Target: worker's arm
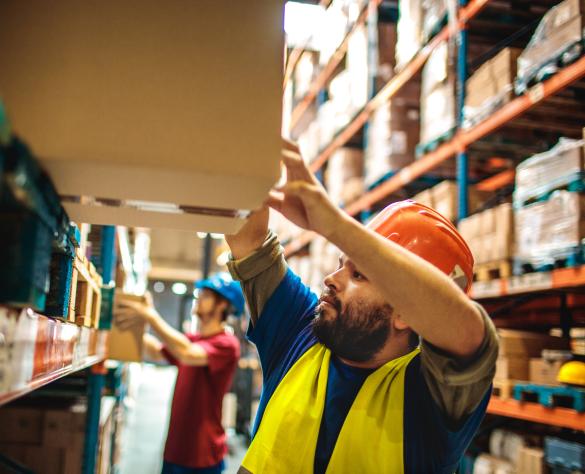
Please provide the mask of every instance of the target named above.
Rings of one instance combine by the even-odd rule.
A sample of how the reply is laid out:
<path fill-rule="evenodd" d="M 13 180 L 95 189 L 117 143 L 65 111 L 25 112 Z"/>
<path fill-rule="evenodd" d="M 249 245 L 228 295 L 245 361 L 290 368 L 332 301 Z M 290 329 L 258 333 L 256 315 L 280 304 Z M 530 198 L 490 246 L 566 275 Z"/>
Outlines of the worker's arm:
<path fill-rule="evenodd" d="M 115 311 L 116 323 L 122 328 L 132 325 L 137 318 L 142 319 L 148 323 L 160 338 L 164 347 L 176 360 L 185 365 L 198 366 L 204 366 L 208 365 L 208 360 L 207 353 L 201 345 L 191 342 L 187 336 L 168 325 L 156 310 L 152 304 L 145 304 L 134 302 L 123 302 Z"/>
<path fill-rule="evenodd" d="M 164 345 L 155 337 L 148 333 L 143 334 L 143 356 L 145 361 L 157 363 L 163 363 L 168 361 L 163 354 L 163 349 Z"/>
<path fill-rule="evenodd" d="M 287 270 L 287 266 L 284 260 L 282 249 L 275 234 L 268 230 L 269 209 L 265 207 L 251 215 L 246 223 L 236 235 L 226 235 L 226 239 L 231 251 L 231 259 L 228 263 L 228 268 L 233 278 L 240 281 L 250 312 L 252 324 L 256 323 L 266 303 L 282 280 Z"/>
<path fill-rule="evenodd" d="M 296 147 L 291 144 L 284 160 L 287 170 L 287 184 L 271 192 L 268 204 L 300 227 L 317 232 L 334 244 L 352 260 L 358 271 L 377 287 L 386 300 L 392 304 L 395 312 L 404 322 L 422 337 L 436 347 L 462 358 L 473 356 L 483 342 L 485 331 L 484 322 L 479 311 L 472 301 L 444 274 L 434 266 L 395 243 L 366 228 L 333 204 L 322 187 L 304 163 Z"/>

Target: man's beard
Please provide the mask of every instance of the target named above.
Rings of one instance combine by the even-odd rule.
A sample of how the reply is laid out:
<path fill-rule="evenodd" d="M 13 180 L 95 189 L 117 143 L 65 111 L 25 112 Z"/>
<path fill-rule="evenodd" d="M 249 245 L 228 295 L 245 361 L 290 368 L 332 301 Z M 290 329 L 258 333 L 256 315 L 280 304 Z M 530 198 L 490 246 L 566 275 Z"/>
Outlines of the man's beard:
<path fill-rule="evenodd" d="M 390 336 L 392 308 L 389 304 L 376 305 L 360 300 L 348 303 L 343 311 L 341 303 L 331 292 L 327 292 L 322 297 L 326 296 L 338 313 L 332 319 L 325 316 L 323 311 L 317 311 L 316 316 L 312 323 L 312 330 L 318 340 L 333 352 L 336 356 L 355 362 L 366 362 L 382 349 Z"/>

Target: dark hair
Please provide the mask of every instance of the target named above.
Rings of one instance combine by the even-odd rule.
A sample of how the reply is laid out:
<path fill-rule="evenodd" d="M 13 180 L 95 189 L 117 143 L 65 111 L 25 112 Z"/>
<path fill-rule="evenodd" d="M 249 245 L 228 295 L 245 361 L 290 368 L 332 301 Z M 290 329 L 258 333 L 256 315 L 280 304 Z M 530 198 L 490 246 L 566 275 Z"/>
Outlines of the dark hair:
<path fill-rule="evenodd" d="M 216 303 L 218 303 L 224 301 L 228 303 L 228 306 L 223 310 L 222 315 L 222 322 L 225 322 L 229 316 L 233 311 L 232 305 L 230 301 L 226 298 L 221 295 L 217 292 L 213 290 L 211 290 L 211 292 L 214 296 Z"/>
<path fill-rule="evenodd" d="M 420 342 L 420 338 L 418 334 L 414 331 L 411 330 L 409 335 L 408 346 L 411 351 L 415 349 L 419 346 Z"/>

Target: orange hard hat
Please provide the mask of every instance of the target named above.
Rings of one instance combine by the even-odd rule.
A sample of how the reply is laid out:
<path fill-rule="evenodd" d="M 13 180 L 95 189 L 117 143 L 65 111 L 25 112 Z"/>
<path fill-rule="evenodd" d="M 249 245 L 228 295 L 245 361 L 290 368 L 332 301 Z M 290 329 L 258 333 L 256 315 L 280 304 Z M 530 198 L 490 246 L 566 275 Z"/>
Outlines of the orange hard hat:
<path fill-rule="evenodd" d="M 390 204 L 368 223 L 367 227 L 407 249 L 435 266 L 450 277 L 467 293 L 470 289 L 473 278 L 473 268 L 474 262 L 472 254 L 468 246 L 451 222 L 434 210 L 428 207 L 410 200 L 406 200 Z"/>

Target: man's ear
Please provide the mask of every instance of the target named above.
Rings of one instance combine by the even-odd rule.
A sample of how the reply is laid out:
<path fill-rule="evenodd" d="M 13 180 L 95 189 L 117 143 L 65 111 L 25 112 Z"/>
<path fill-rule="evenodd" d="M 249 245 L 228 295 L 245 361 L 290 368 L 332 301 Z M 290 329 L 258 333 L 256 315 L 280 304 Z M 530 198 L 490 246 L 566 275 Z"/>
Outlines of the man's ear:
<path fill-rule="evenodd" d="M 400 314 L 396 314 L 394 318 L 393 317 L 393 322 L 394 328 L 398 331 L 402 331 L 408 329 L 410 329 L 410 326 L 405 322 L 403 320 Z"/>

